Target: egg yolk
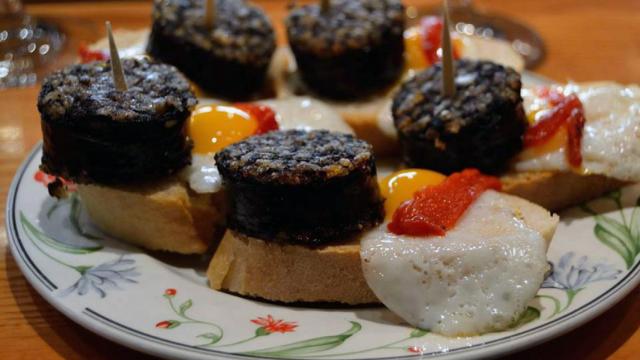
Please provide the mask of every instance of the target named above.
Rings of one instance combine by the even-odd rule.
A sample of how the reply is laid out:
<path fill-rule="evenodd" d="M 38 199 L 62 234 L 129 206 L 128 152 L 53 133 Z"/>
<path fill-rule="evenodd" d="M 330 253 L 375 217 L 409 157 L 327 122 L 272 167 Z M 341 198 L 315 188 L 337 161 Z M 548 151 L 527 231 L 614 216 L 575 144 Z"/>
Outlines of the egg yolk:
<path fill-rule="evenodd" d="M 200 106 L 193 112 L 188 125 L 188 135 L 192 140 L 194 144 L 193 153 L 203 154 L 217 152 L 229 145 L 242 140 L 256 133 L 258 126 L 258 121 L 247 112 L 238 108 L 230 106 Z"/>
<path fill-rule="evenodd" d="M 405 62 L 411 70 L 412 69 L 419 70 L 427 68 L 429 64 L 423 50 L 422 45 L 423 40 L 419 30 L 417 27 L 413 27 L 406 30 L 404 34 L 405 50 Z"/>
<path fill-rule="evenodd" d="M 391 219 L 396 209 L 404 202 L 412 199 L 415 192 L 427 186 L 431 186 L 439 184 L 447 177 L 440 173 L 428 170 L 420 169 L 406 169 L 391 174 L 382 179 L 379 184 L 382 196 L 386 199 L 384 206 L 387 219 Z"/>

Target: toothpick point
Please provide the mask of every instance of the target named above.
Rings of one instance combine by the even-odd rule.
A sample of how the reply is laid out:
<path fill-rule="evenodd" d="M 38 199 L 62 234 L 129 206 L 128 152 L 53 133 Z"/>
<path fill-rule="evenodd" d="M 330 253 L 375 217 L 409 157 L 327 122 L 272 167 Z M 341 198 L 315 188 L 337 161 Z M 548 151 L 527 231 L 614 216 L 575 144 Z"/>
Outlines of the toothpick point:
<path fill-rule="evenodd" d="M 205 18 L 204 16 L 205 22 L 205 26 L 208 28 L 212 28 L 214 25 L 217 14 L 216 0 L 205 0 Z"/>
<path fill-rule="evenodd" d="M 112 70 L 112 74 L 114 82 L 115 87 L 117 91 L 127 91 L 127 87 L 125 75 L 121 64 L 121 60 L 119 55 L 118 50 L 113 37 L 111 24 L 110 21 L 106 21 L 105 24 L 107 32 L 109 44 L 111 66 Z"/>

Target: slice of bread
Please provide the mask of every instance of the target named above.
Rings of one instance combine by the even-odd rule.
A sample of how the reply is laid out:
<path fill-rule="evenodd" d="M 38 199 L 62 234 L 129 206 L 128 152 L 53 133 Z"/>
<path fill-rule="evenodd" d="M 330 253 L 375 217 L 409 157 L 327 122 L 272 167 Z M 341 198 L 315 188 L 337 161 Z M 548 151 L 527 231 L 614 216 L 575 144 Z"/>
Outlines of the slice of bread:
<path fill-rule="evenodd" d="M 214 242 L 216 233 L 221 234 L 224 218 L 220 206 L 223 202 L 221 193 L 211 194 L 197 194 L 190 191 L 184 183 L 175 178 L 149 185 L 125 187 L 108 187 L 96 185 L 78 185 L 78 192 L 93 222 L 106 233 L 121 240 L 152 250 L 170 251 L 185 254 L 195 254 L 204 253 Z"/>
<path fill-rule="evenodd" d="M 568 207 L 578 205 L 628 184 L 629 183 L 600 175 L 583 175 L 570 172 L 514 172 L 502 176 L 503 192 L 521 197 L 552 211 L 558 211 Z"/>
<path fill-rule="evenodd" d="M 242 295 L 283 302 L 322 302 L 341 303 L 350 305 L 380 303 L 369 287 L 364 278 L 361 267 L 359 239 L 355 239 L 345 244 L 312 248 L 299 245 L 287 245 L 269 242 L 239 234 L 231 230 L 227 230 L 210 264 L 207 274 L 211 288 L 223 290 Z M 552 215 L 541 207 L 514 196 L 506 196 L 514 210 L 528 226 L 542 234 L 548 244 L 551 240 L 558 222 L 558 215 Z"/>

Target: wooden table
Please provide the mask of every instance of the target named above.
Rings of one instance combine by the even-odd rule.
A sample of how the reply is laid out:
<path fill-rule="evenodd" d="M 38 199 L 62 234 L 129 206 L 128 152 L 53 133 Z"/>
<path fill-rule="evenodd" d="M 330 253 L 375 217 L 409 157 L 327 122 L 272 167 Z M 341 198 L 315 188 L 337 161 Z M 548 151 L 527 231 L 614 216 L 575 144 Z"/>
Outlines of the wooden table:
<path fill-rule="evenodd" d="M 479 7 L 502 13 L 534 26 L 547 42 L 548 58 L 536 71 L 555 79 L 583 81 L 605 79 L 628 83 L 640 83 L 640 0 L 622 0 L 603 2 L 596 0 L 515 1 L 503 0 L 476 1 Z M 102 359 L 122 357 L 146 358 L 145 356 L 101 338 L 70 321 L 44 301 L 25 280 L 8 250 L 3 211 L 0 215 L 0 347 L 0 358 L 35 358 Z M 560 338 L 513 356 L 513 358 L 523 358 L 637 359 L 640 352 L 640 288 L 633 291 L 627 298 L 603 315 L 580 328 Z M 91 41 L 103 36 L 103 21 L 110 19 L 116 28 L 141 28 L 149 25 L 149 3 L 83 3 L 33 5 L 27 8 L 34 15 L 51 19 L 62 24 L 70 39 L 64 58 L 67 62 L 73 57 L 79 41 Z M 16 169 L 27 153 L 40 139 L 39 117 L 35 106 L 38 87 L 0 91 L 0 203 L 5 203 L 9 185 Z M 286 1 L 264 0 L 258 2 L 267 9 L 277 27 L 279 39 L 284 39 L 281 25 L 286 9 Z"/>

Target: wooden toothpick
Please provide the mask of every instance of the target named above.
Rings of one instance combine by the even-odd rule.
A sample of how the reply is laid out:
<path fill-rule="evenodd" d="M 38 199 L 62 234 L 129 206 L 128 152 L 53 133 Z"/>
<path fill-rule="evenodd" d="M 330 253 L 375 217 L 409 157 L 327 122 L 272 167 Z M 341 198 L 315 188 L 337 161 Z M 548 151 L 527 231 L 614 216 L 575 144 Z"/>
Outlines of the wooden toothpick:
<path fill-rule="evenodd" d="M 330 0 L 321 0 L 320 4 L 321 8 L 321 12 L 323 13 L 327 13 L 329 11 L 330 7 Z"/>
<path fill-rule="evenodd" d="M 205 0 L 205 26 L 209 29 L 213 27 L 215 20 L 217 11 L 216 6 L 216 0 Z"/>
<path fill-rule="evenodd" d="M 111 25 L 112 24 L 108 21 L 105 22 L 109 42 L 110 56 L 111 65 L 113 78 L 116 90 L 119 91 L 127 91 L 127 86 L 124 72 L 121 63 L 120 57 L 113 37 Z"/>
<path fill-rule="evenodd" d="M 442 53 L 442 92 L 445 97 L 452 97 L 456 94 L 455 81 L 455 68 L 453 59 L 452 46 L 450 35 L 450 23 L 447 0 L 444 0 L 443 13 L 443 23 L 441 43 Z"/>

